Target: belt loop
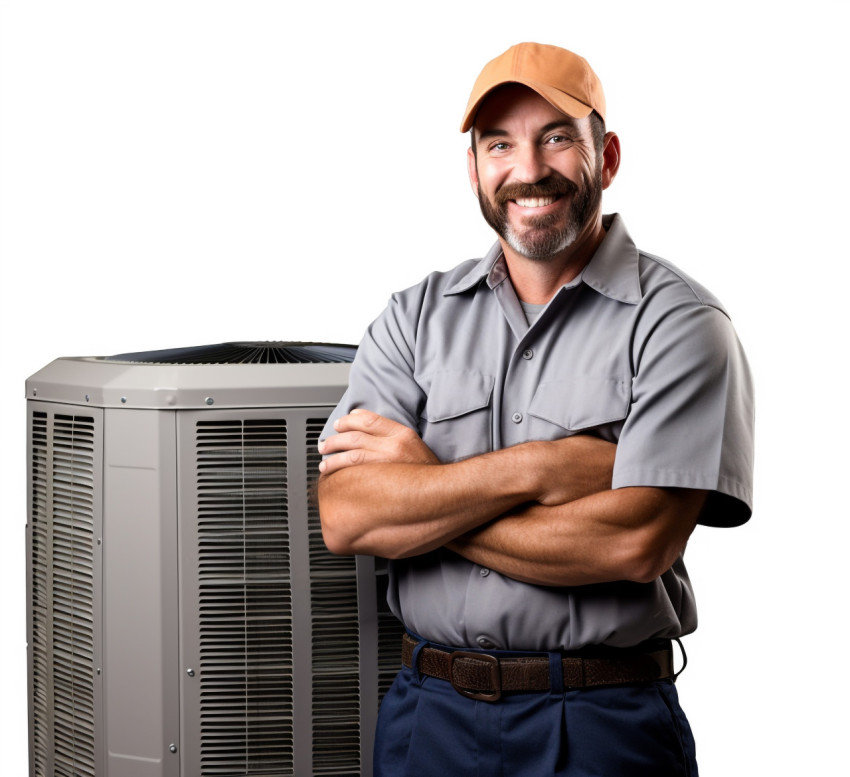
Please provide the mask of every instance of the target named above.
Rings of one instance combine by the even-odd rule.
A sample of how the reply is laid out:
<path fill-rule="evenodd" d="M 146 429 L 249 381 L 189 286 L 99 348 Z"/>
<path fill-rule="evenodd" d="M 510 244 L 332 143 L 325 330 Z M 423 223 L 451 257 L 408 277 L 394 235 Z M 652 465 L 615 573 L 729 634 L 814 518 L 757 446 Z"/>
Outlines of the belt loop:
<path fill-rule="evenodd" d="M 672 640 L 679 644 L 678 645 L 682 653 L 683 660 L 683 664 L 680 670 L 672 675 L 672 681 L 675 683 L 680 675 L 683 673 L 687 666 L 688 662 L 687 654 L 680 638 L 675 638 Z M 674 669 L 672 655 L 672 644 L 671 647 L 671 669 Z"/>
<path fill-rule="evenodd" d="M 413 649 L 411 661 L 411 665 L 416 677 L 417 683 L 422 684 L 422 676 L 419 669 L 419 657 L 421 652 L 428 644 L 426 640 L 420 639 Z"/>
<path fill-rule="evenodd" d="M 561 653 L 548 653 L 549 661 L 550 689 L 552 694 L 561 696 L 565 693 L 563 671 L 563 661 Z"/>

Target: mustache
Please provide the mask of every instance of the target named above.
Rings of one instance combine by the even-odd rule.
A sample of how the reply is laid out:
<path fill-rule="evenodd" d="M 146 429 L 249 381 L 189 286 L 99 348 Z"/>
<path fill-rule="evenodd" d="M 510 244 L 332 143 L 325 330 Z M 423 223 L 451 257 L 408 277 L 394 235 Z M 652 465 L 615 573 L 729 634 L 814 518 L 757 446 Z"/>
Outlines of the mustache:
<path fill-rule="evenodd" d="M 494 201 L 497 206 L 502 206 L 510 200 L 539 197 L 554 196 L 563 196 L 578 193 L 578 185 L 560 175 L 555 174 L 532 184 L 520 183 L 506 184 L 495 193 Z"/>

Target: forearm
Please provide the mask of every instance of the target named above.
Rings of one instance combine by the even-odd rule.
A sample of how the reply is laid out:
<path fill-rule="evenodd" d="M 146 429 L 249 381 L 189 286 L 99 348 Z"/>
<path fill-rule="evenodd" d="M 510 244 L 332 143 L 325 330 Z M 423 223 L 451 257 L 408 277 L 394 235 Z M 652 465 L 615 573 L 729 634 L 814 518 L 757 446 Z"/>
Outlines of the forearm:
<path fill-rule="evenodd" d="M 616 446 L 596 438 L 579 436 L 553 441 L 531 442 L 442 465 L 414 430 L 368 411 L 356 410 L 334 423 L 335 434 L 320 443 L 320 453 L 329 454 L 322 462 L 318 493 L 324 539 L 331 552 L 368 554 L 399 558 L 428 552 L 524 503 L 559 504 L 610 488 Z"/>
<path fill-rule="evenodd" d="M 397 558 L 420 554 L 441 546 L 461 535 L 486 523 L 520 505 L 537 500 L 552 504 L 569 502 L 610 488 L 615 450 L 614 445 L 595 438 L 579 436 L 552 442 L 531 442 L 449 464 L 400 462 L 395 454 L 391 460 L 347 466 L 319 479 L 319 500 L 324 536 L 329 548 L 335 553 L 361 553 Z M 417 453 L 406 458 L 421 461 L 424 457 Z"/>
<path fill-rule="evenodd" d="M 534 479 L 523 474 L 533 472 L 528 445 L 512 448 L 450 464 L 424 464 L 380 462 L 348 467 L 320 477 L 318 491 L 320 511 L 325 542 L 333 553 L 379 555 L 393 559 L 426 553 L 485 523 L 532 498 Z"/>
<path fill-rule="evenodd" d="M 496 570 L 512 578 L 539 585 L 570 586 L 625 580 L 648 583 L 670 568 L 685 547 L 705 499 L 705 491 L 625 488 L 596 494 L 566 504 L 549 507 L 533 504 L 452 540 L 448 547 L 471 561 Z"/>

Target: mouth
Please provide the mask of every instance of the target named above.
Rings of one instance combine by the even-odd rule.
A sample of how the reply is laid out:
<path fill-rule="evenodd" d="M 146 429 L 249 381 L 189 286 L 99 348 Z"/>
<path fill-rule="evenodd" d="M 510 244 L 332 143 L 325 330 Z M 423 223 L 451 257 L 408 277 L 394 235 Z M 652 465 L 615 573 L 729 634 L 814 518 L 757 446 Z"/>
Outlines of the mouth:
<path fill-rule="evenodd" d="M 551 195 L 547 196 L 519 198 L 511 200 L 518 206 L 525 208 L 541 208 L 552 204 L 558 200 L 560 196 Z"/>

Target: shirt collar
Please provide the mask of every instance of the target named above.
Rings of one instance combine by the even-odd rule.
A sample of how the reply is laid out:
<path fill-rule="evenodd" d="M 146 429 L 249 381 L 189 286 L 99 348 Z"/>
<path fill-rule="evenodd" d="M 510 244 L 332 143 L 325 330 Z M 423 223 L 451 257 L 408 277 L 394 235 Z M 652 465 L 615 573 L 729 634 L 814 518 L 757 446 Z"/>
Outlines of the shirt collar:
<path fill-rule="evenodd" d="M 508 276 L 507 267 L 504 261 L 501 244 L 497 241 L 483 258 L 473 265 L 471 269 L 445 291 L 444 296 L 461 293 L 477 285 L 486 276 L 488 284 L 491 289 L 503 282 Z"/>
<path fill-rule="evenodd" d="M 629 304 L 637 304 L 642 296 L 639 279 L 638 250 L 629 235 L 620 214 L 611 214 L 603 217 L 603 225 L 606 229 L 606 235 L 592 258 L 579 275 L 568 286 L 573 287 L 582 282 L 609 298 Z M 508 271 L 498 240 L 483 258 L 443 293 L 447 296 L 464 292 L 470 289 L 486 277 L 488 286 L 492 289 L 508 279 Z"/>
<path fill-rule="evenodd" d="M 627 304 L 637 304 L 642 298 L 639 275 L 639 253 L 627 230 L 621 217 L 616 213 L 603 217 L 603 225 L 606 229 L 606 236 L 587 265 L 580 274 L 579 278 L 586 284 L 605 296 Z"/>

